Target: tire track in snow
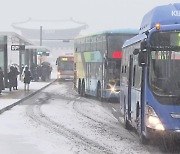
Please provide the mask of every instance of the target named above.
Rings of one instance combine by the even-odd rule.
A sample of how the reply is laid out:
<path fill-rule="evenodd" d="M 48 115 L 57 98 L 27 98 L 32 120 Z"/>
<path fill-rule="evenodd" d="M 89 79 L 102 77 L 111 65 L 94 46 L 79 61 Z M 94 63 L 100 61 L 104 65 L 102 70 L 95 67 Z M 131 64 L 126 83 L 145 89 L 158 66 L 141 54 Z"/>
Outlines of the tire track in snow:
<path fill-rule="evenodd" d="M 41 106 L 44 104 L 47 104 L 49 99 L 53 98 L 53 94 L 49 95 L 46 94 L 46 97 L 44 98 L 40 98 L 35 104 L 28 106 L 26 112 L 28 117 L 29 117 L 34 121 L 39 124 L 42 125 L 47 128 L 54 132 L 55 132 L 67 138 L 72 141 L 77 145 L 80 145 L 84 147 L 83 149 L 85 149 L 90 153 L 100 153 L 109 154 L 113 154 L 114 152 L 107 148 L 100 145 L 96 142 L 90 139 L 89 139 L 82 135 L 74 131 L 63 126 L 58 123 L 57 123 L 44 114 L 41 110 Z M 69 103 L 74 100 L 69 99 L 67 103 Z"/>

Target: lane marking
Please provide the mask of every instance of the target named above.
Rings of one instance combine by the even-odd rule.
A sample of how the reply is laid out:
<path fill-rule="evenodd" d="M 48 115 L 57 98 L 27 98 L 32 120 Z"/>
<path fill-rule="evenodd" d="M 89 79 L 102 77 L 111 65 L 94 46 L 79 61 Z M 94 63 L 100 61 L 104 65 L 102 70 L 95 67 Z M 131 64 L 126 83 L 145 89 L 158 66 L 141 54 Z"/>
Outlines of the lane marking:
<path fill-rule="evenodd" d="M 117 111 L 113 106 L 112 109 L 115 111 L 113 112 L 117 112 Z"/>

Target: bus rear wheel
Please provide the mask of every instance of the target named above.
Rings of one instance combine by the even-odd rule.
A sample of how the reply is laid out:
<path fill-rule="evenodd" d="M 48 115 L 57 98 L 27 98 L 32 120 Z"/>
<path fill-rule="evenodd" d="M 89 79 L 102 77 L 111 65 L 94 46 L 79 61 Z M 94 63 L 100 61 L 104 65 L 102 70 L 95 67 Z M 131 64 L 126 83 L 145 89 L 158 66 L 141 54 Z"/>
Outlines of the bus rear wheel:
<path fill-rule="evenodd" d="M 85 82 L 83 80 L 81 88 L 81 96 L 84 97 L 85 97 Z"/>
<path fill-rule="evenodd" d="M 78 84 L 78 94 L 82 93 L 81 92 L 81 81 L 79 79 Z"/>

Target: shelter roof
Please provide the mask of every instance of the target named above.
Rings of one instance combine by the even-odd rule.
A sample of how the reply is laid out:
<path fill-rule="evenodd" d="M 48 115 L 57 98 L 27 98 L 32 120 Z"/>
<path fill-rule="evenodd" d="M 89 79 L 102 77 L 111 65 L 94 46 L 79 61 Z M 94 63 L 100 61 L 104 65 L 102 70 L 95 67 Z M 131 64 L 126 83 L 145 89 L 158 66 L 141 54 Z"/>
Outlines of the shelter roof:
<path fill-rule="evenodd" d="M 29 40 L 22 36 L 14 32 L 0 32 L 1 37 L 2 36 L 6 36 L 10 38 L 12 40 L 14 40 L 14 42 L 21 42 L 22 44 L 33 45 L 33 43 Z"/>

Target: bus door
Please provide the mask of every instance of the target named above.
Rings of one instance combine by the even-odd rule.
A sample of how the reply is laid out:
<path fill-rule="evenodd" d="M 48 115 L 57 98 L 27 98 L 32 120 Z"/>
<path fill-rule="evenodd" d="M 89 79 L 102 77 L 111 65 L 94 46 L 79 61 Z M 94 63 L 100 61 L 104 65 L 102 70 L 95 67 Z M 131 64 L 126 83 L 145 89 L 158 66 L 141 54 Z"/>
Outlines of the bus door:
<path fill-rule="evenodd" d="M 132 80 L 133 66 L 133 57 L 131 54 L 130 56 L 129 59 L 130 57 L 129 66 L 129 71 L 128 86 L 128 103 L 127 107 L 129 108 L 127 108 L 128 114 L 128 120 L 131 121 L 131 110 L 132 112 L 131 105 L 131 100 L 132 86 Z"/>

